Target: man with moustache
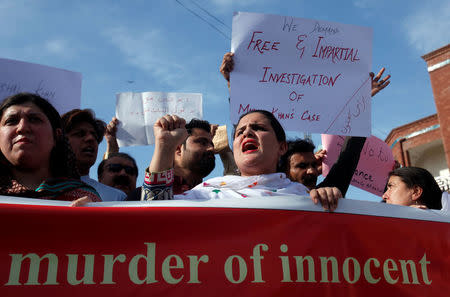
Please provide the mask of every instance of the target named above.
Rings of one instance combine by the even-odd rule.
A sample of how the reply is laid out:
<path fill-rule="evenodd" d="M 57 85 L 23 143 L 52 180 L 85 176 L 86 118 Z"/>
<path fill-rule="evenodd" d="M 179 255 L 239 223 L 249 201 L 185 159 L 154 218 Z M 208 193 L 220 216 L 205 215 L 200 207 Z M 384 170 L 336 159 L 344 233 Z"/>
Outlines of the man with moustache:
<path fill-rule="evenodd" d="M 107 159 L 105 159 L 99 164 L 97 172 L 98 174 L 98 181 L 101 183 L 120 190 L 124 192 L 127 196 L 136 189 L 136 181 L 138 174 L 138 169 L 135 160 L 129 155 L 125 153 L 116 152 L 118 153 L 110 153 Z"/>
<path fill-rule="evenodd" d="M 366 139 L 365 137 L 346 137 L 337 161 L 332 167 L 328 175 L 322 182 L 317 185 L 317 178 L 322 172 L 322 160 L 327 152 L 324 149 L 315 154 L 314 153 L 315 146 L 310 140 L 300 139 L 288 141 L 288 149 L 281 159 L 281 171 L 286 173 L 287 177 L 292 180 L 303 184 L 310 190 L 325 187 L 337 187 L 344 197 L 347 191 L 355 170 L 359 161 L 360 154 Z"/>
<path fill-rule="evenodd" d="M 156 121 L 154 125 L 155 145 L 154 153 L 150 165 L 146 170 L 143 186 L 127 197 L 127 200 L 167 200 L 172 198 L 174 194 L 180 194 L 192 188 L 201 182 L 215 167 L 214 145 L 213 145 L 210 125 L 207 121 L 196 119 L 192 119 L 189 123 L 185 124 L 185 120 L 175 115 L 166 115 Z"/>
<path fill-rule="evenodd" d="M 82 181 L 95 188 L 101 197 L 102 201 L 120 201 L 125 199 L 126 197 L 125 193 L 119 190 L 100 183 L 89 177 L 89 171 L 96 161 L 99 143 L 102 141 L 105 129 L 105 124 L 103 121 L 96 119 L 93 111 L 86 109 L 82 110 L 78 109 L 74 109 L 62 115 L 63 127 L 70 144 L 74 153 L 76 161 L 76 165 Z"/>

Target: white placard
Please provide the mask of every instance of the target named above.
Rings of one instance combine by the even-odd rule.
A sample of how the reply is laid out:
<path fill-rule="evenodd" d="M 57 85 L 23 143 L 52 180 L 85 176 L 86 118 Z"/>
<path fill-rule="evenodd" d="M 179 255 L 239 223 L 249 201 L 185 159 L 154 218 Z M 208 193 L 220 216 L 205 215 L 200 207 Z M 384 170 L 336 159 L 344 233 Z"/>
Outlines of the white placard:
<path fill-rule="evenodd" d="M 231 120 L 234 124 L 242 113 L 254 109 L 264 109 L 272 112 L 287 130 L 329 134 L 367 136 L 371 135 L 371 98 L 370 94 L 371 82 L 369 76 L 372 59 L 372 30 L 369 28 L 323 21 L 263 14 L 238 12 L 233 16 L 232 46 L 231 51 L 235 53 L 234 57 L 235 65 L 234 70 L 231 74 L 231 102 L 230 106 Z"/>
<path fill-rule="evenodd" d="M 117 133 L 118 143 L 120 147 L 126 146 L 147 145 L 154 143 L 153 126 L 157 119 L 167 114 L 174 114 L 185 119 L 187 122 L 194 118 L 202 119 L 202 94 L 198 93 L 186 93 L 146 92 L 140 93 L 126 92 L 115 95 L 117 99 L 116 106 L 116 116 L 120 122 Z"/>
<path fill-rule="evenodd" d="M 76 108 L 80 108 L 81 102 L 81 83 L 82 77 L 81 73 L 25 62 L 0 58 L 0 101 L 9 96 L 21 92 L 26 92 L 35 93 L 46 99 L 62 114 L 68 111 Z"/>

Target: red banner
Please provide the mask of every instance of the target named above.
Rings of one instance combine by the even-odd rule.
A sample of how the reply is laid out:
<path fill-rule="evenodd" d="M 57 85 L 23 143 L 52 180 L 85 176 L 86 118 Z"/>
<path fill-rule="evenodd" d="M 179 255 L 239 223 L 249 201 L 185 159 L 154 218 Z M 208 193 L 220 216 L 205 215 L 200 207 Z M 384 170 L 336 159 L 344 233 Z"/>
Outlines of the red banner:
<path fill-rule="evenodd" d="M 245 296 L 448 296 L 450 289 L 450 223 L 350 214 L 287 210 L 225 208 L 171 207 L 90 207 L 74 208 L 58 206 L 49 206 L 0 204 L 1 243 L 0 248 L 0 296 Z"/>

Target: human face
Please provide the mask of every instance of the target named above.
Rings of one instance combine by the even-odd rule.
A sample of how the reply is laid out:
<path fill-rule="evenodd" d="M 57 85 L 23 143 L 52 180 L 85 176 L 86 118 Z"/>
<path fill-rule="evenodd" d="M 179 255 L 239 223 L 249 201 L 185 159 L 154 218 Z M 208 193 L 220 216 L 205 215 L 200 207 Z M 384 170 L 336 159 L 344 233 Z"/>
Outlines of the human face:
<path fill-rule="evenodd" d="M 50 155 L 55 143 L 54 135 L 52 127 L 47 117 L 39 107 L 32 103 L 28 102 L 20 105 L 13 105 L 5 110 L 0 120 L 0 150 L 8 161 L 15 167 L 23 169 L 36 169 L 49 167 L 50 163 Z"/>
<path fill-rule="evenodd" d="M 79 170 L 81 175 L 87 175 L 91 166 L 95 163 L 97 157 L 98 143 L 96 139 L 96 134 L 95 130 L 93 126 L 87 122 L 81 122 L 73 127 L 73 129 L 69 132 L 67 134 L 68 139 L 76 158 L 78 170 Z"/>
<path fill-rule="evenodd" d="M 99 179 L 99 182 L 118 189 L 126 193 L 127 195 L 131 193 L 136 187 L 137 171 L 132 161 L 122 157 L 116 156 L 117 157 L 112 157 L 106 160 L 103 172 Z"/>
<path fill-rule="evenodd" d="M 407 206 L 414 204 L 414 189 L 408 188 L 406 184 L 402 181 L 400 177 L 396 176 L 391 176 L 389 179 L 386 192 L 383 194 L 382 198 L 389 204 L 393 204 Z"/>
<path fill-rule="evenodd" d="M 310 189 L 310 190 L 316 188 L 317 178 L 319 174 L 318 169 L 318 163 L 313 153 L 311 152 L 302 152 L 300 153 L 295 153 L 290 157 L 289 162 L 289 169 L 287 173 L 288 177 L 293 181 L 301 183 Z"/>
<path fill-rule="evenodd" d="M 233 144 L 233 152 L 236 163 L 240 171 L 242 176 L 248 176 L 273 173 L 276 172 L 277 164 L 280 157 L 286 150 L 286 143 L 278 141 L 269 120 L 261 113 L 255 112 L 244 116 L 239 122 L 236 128 L 235 137 Z"/>
<path fill-rule="evenodd" d="M 193 128 L 191 135 L 187 138 L 185 143 L 182 147 L 181 152 L 182 167 L 189 169 L 194 175 L 198 175 L 202 178 L 206 176 L 214 169 L 215 165 L 214 146 L 212 140 L 212 135 L 208 132 L 202 129 L 198 128 Z"/>

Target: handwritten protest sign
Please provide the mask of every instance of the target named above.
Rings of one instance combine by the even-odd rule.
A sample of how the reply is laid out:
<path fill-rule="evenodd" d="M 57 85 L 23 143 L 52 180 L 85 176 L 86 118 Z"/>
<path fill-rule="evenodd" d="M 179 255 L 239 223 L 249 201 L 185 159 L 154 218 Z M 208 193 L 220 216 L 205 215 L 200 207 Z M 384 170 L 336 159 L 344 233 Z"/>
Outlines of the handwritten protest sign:
<path fill-rule="evenodd" d="M 81 99 L 81 73 L 30 63 L 20 61 L 5 59 L 0 59 L 0 100 L 17 93 L 22 92 L 26 92 L 35 93 L 48 100 L 60 113 L 64 113 L 72 109 L 80 107 Z"/>
<path fill-rule="evenodd" d="M 125 92 L 116 95 L 116 116 L 120 122 L 117 134 L 119 146 L 149 145 L 154 143 L 153 126 L 157 119 L 167 114 L 175 114 L 183 118 L 188 121 L 194 118 L 202 118 L 202 94 L 196 93 L 176 93 L 154 92 L 145 92 L 141 93 Z"/>
<path fill-rule="evenodd" d="M 394 163 L 394 158 L 392 152 L 387 144 L 383 141 L 375 136 L 371 136 L 370 138 L 367 138 L 364 146 L 361 152 L 359 162 L 352 179 L 351 184 L 359 188 L 379 196 L 382 196 L 388 177 L 388 173 L 393 169 Z M 327 156 L 323 163 L 323 175 L 326 176 L 332 166 L 337 160 L 344 142 L 345 136 L 331 135 L 322 134 L 322 142 L 323 148 L 327 150 Z"/>
<path fill-rule="evenodd" d="M 330 22 L 280 16 L 238 12 L 233 16 L 232 49 L 234 53 L 235 68 L 231 74 L 231 122 L 236 123 L 240 115 L 252 109 L 264 109 L 272 112 L 281 122 L 287 130 L 344 135 L 369 136 L 371 129 L 370 93 L 371 83 L 369 76 L 372 58 L 372 30 L 368 28 Z"/>

